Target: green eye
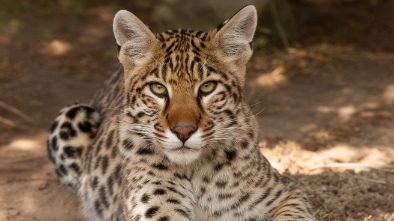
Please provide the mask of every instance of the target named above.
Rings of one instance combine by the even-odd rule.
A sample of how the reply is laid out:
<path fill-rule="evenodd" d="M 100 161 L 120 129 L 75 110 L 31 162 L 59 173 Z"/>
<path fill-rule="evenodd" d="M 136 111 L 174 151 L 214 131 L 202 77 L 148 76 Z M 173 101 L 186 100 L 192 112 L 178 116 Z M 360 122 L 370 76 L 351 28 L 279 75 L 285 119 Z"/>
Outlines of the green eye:
<path fill-rule="evenodd" d="M 167 90 L 165 86 L 159 83 L 154 82 L 156 83 L 150 83 L 150 88 L 153 93 L 158 96 L 163 96 L 167 94 Z"/>
<path fill-rule="evenodd" d="M 201 85 L 199 89 L 199 93 L 202 95 L 207 95 L 211 93 L 216 89 L 217 84 L 218 83 L 214 81 L 211 81 L 207 82 Z"/>

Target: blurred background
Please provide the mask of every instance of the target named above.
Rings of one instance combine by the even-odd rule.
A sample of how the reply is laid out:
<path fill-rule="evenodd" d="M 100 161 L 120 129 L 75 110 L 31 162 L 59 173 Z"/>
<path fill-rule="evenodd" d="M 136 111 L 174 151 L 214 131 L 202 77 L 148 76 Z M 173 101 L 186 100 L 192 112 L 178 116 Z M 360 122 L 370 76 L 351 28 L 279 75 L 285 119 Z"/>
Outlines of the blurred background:
<path fill-rule="evenodd" d="M 394 0 L 388 0 L 210 0 L 116 0 L 112 1 L 96 0 L 46 0 L 24 1 L 0 0 L 0 220 L 82 220 L 76 199 L 59 185 L 46 156 L 45 138 L 48 126 L 62 107 L 75 102 L 88 102 L 94 93 L 111 74 L 111 70 L 118 65 L 116 44 L 112 32 L 112 20 L 117 10 L 126 9 L 134 13 L 154 31 L 158 32 L 179 27 L 208 31 L 219 25 L 245 5 L 254 4 L 259 12 L 259 22 L 254 43 L 255 52 L 249 64 L 244 98 L 252 108 L 259 122 L 261 151 L 280 172 L 284 173 L 304 187 L 310 196 L 318 220 L 394 220 Z"/>

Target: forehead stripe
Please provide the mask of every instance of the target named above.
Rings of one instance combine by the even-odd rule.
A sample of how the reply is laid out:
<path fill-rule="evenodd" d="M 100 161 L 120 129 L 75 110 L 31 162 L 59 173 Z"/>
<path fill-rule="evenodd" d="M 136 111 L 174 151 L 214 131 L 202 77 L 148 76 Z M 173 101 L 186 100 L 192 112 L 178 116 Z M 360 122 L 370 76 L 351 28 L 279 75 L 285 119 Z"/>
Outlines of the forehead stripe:
<path fill-rule="evenodd" d="M 191 40 L 192 48 L 193 46 L 194 50 L 198 51 L 199 52 L 200 52 L 200 48 L 197 46 L 193 40 Z"/>
<path fill-rule="evenodd" d="M 150 74 L 151 75 L 155 75 L 156 78 L 159 78 L 158 72 L 159 73 L 157 66 L 156 68 L 151 71 Z"/>
<path fill-rule="evenodd" d="M 175 45 L 176 41 L 173 41 L 170 46 L 166 49 L 166 53 L 168 53 L 172 50 Z"/>

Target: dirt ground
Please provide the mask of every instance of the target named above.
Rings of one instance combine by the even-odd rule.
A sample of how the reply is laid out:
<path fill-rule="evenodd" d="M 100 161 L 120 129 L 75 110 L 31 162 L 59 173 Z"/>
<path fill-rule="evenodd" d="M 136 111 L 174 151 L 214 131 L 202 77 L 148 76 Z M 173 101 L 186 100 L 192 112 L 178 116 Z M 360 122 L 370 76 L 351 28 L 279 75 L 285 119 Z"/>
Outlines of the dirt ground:
<path fill-rule="evenodd" d="M 296 0 L 292 5 L 299 28 L 299 39 L 290 50 L 275 50 L 268 54 L 256 52 L 248 67 L 248 78 L 245 89 L 245 98 L 251 106 L 259 121 L 261 151 L 279 171 L 286 174 L 300 184 L 309 194 L 319 220 L 337 220 L 394 221 L 394 12 L 394 1 L 374 0 L 365 1 L 339 0 L 334 1 L 316 0 Z M 87 101 L 109 75 L 111 68 L 117 65 L 115 41 L 112 36 L 111 25 L 114 13 L 121 8 L 138 9 L 141 14 L 150 7 L 141 0 L 125 5 L 63 6 L 64 11 L 47 4 L 28 11 L 26 5 L 14 8 L 12 1 L 6 0 L 0 15 L 0 221 L 44 220 L 83 220 L 76 199 L 60 186 L 46 156 L 45 138 L 48 125 L 62 107 L 76 101 Z"/>

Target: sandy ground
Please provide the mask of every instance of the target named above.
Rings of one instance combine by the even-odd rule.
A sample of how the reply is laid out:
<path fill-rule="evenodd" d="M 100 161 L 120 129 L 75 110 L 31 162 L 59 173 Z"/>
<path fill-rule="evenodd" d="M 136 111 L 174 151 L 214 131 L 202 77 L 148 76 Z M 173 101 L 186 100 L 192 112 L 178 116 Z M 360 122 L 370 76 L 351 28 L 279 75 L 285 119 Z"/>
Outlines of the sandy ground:
<path fill-rule="evenodd" d="M 286 52 L 280 51 L 265 55 L 256 53 L 248 68 L 248 78 L 245 89 L 245 98 L 251 106 L 259 121 L 261 151 L 279 171 L 286 174 L 300 184 L 309 194 L 319 220 L 394 220 L 394 43 L 386 36 L 394 36 L 393 19 L 393 3 L 388 1 L 372 1 L 368 5 L 358 4 L 338 10 L 329 5 L 298 3 L 294 5 L 300 27 L 300 40 L 296 47 Z M 41 220 L 82 220 L 76 198 L 68 193 L 57 181 L 46 155 L 45 143 L 47 127 L 61 107 L 76 101 L 87 101 L 109 75 L 111 69 L 116 63 L 116 49 L 111 30 L 111 21 L 115 9 L 108 7 L 93 7 L 86 10 L 86 16 L 77 22 L 51 21 L 46 22 L 29 16 L 15 32 L 11 21 L 1 25 L 0 37 L 0 221 Z M 368 23 L 362 14 L 367 12 L 374 18 Z M 321 21 L 314 20 L 315 14 L 321 16 Z M 42 36 L 48 29 L 50 37 Z M 351 25 L 352 29 L 346 28 L 347 22 Z M 330 23 L 323 18 L 331 18 Z"/>

